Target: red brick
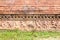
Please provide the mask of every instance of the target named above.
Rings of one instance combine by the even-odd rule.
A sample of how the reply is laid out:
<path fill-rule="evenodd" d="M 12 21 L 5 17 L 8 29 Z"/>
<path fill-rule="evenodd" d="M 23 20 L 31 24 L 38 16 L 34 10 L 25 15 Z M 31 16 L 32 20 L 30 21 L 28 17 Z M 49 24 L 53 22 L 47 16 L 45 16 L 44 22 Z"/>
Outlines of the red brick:
<path fill-rule="evenodd" d="M 41 10 L 39 12 L 43 14 L 48 13 L 49 14 L 53 13 L 54 14 L 58 13 L 59 15 L 60 11 L 60 0 L 0 0 L 0 15 L 2 10 L 4 15 L 4 13 L 10 13 L 10 10 L 21 10 L 19 11 L 24 10 L 32 10 L 32 9 L 36 10 Z M 35 12 L 39 13 L 37 11 Z M 33 5 L 33 9 L 32 7 Z M 11 3 L 11 1 L 12 1 L 12 2 Z M 27 6 L 29 7 L 26 7 Z M 30 9 L 28 9 L 28 8 L 29 8 Z M 3 11 L 4 10 L 6 11 Z M 9 12 L 6 12 L 7 11 Z M 15 13 L 15 12 L 14 11 L 14 13 Z M 33 12 L 33 14 L 34 14 L 34 13 Z"/>

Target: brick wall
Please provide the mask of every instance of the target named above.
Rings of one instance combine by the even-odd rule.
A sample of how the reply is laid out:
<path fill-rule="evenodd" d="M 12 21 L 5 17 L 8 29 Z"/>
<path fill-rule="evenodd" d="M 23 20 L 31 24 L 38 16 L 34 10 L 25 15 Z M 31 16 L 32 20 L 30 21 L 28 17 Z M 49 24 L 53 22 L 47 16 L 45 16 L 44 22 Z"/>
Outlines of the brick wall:
<path fill-rule="evenodd" d="M 0 14 L 60 14 L 60 0 L 0 0 Z M 30 30 L 40 30 L 38 31 L 45 30 L 47 31 L 50 30 L 48 31 L 53 30 L 59 30 L 60 32 L 60 21 L 56 20 L 58 21 L 52 20 L 48 20 L 50 21 L 45 20 L 41 21 L 42 20 L 32 21 L 5 21 L 1 20 L 0 23 L 0 29 L 14 29 L 25 30 L 29 31 Z M 11 1 L 12 1 L 12 2 L 11 3 Z"/>
<path fill-rule="evenodd" d="M 14 11 L 11 13 L 10 9 L 11 10 L 20 10 L 18 11 L 25 10 L 40 10 L 38 11 L 43 13 L 42 14 L 48 13 L 46 14 L 53 14 L 51 13 L 55 14 L 59 14 L 60 12 L 60 0 L 12 0 L 12 3 L 11 0 L 0 0 L 0 13 L 4 13 L 2 14 L 6 13 L 7 14 L 13 14 L 13 12 L 14 12 L 14 15 L 16 11 Z M 18 14 L 20 14 L 19 12 Z M 3 10 L 4 10 L 4 11 L 3 12 Z M 16 12 L 16 14 L 17 14 L 17 13 Z M 33 12 L 33 14 L 34 14 L 34 13 Z M 40 14 L 41 14 L 41 13 L 40 12 Z"/>
<path fill-rule="evenodd" d="M 8 15 L 9 16 L 5 15 L 5 16 L 1 17 L 1 15 L 0 15 L 0 29 L 10 29 L 10 30 L 13 30 L 13 29 L 18 29 L 23 31 L 60 31 L 60 15 L 46 15 L 46 14 L 45 15 L 28 15 L 28 16 L 27 15 L 22 16 L 21 14 L 20 17 L 18 17 L 19 15 L 15 15 L 14 17 L 13 15 Z M 12 18 L 14 19 L 12 20 Z M 27 16 L 25 17 L 25 16 Z M 20 19 L 18 20 L 18 19 Z M 6 16 L 7 16 L 7 17 Z M 12 16 L 13 16 L 13 17 Z M 29 17 L 30 16 L 30 17 Z M 11 18 L 12 17 L 12 18 Z M 10 19 L 9 19 L 10 18 Z M 15 20 L 16 19 L 16 20 Z M 29 19 L 29 20 L 28 20 Z M 32 20 L 31 20 L 32 19 Z"/>
<path fill-rule="evenodd" d="M 11 29 L 9 30 L 17 29 L 25 31 L 29 31 L 33 30 L 32 31 L 34 30 L 37 31 L 35 30 L 40 31 L 60 31 L 60 21 L 53 21 L 55 20 L 51 21 L 53 20 L 48 21 L 44 21 L 39 20 L 35 21 L 0 21 L 0 29 Z"/>

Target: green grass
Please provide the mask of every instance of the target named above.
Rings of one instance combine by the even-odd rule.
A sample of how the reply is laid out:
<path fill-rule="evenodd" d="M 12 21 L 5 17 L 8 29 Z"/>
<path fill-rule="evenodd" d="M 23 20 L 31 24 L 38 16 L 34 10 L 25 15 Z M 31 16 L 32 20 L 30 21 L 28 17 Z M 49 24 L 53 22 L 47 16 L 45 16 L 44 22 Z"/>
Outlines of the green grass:
<path fill-rule="evenodd" d="M 34 31 L 30 32 L 25 31 L 23 32 L 24 31 L 14 30 L 0 30 L 0 40 L 34 40 L 36 38 L 46 38 L 51 37 L 55 37 L 59 36 L 60 38 L 60 32 L 54 32 L 56 31 L 52 32 L 50 31 L 48 32 L 44 31 L 46 32 L 32 32 Z"/>

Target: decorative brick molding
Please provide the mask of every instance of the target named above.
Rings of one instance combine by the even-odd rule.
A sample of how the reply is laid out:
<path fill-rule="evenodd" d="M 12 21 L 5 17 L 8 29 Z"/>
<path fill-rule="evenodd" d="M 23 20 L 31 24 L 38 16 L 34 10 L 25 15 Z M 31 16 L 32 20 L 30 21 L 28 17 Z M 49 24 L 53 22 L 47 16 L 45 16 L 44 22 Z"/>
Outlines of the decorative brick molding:
<path fill-rule="evenodd" d="M 4 20 L 11 21 L 26 21 L 33 20 L 31 21 L 38 20 L 60 20 L 60 14 L 0 14 L 0 20 Z"/>
<path fill-rule="evenodd" d="M 37 15 L 33 14 L 24 14 L 26 15 L 22 14 L 20 15 L 16 14 L 12 14 L 8 15 L 10 14 L 4 14 L 6 15 L 1 14 L 0 17 L 0 29 L 16 29 L 29 31 L 33 30 L 44 31 L 53 31 L 54 29 L 54 31 L 58 30 L 59 32 L 60 28 L 60 15 L 59 14 L 55 15 L 57 14 L 53 15 L 55 14 L 49 14 L 51 15 L 47 14 L 35 14 Z"/>

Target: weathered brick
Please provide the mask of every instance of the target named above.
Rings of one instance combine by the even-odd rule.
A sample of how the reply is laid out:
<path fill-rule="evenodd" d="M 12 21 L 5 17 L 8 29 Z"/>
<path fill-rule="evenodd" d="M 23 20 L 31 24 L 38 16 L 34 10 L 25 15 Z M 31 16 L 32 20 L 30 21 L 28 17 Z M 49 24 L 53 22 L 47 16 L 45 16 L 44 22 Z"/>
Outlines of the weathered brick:
<path fill-rule="evenodd" d="M 46 13 L 47 14 L 48 13 L 48 14 L 51 14 L 51 13 L 56 14 L 56 13 L 58 14 L 58 13 L 60 13 L 60 0 L 0 0 L 0 10 L 6 10 L 6 11 L 3 11 L 3 15 L 5 12 L 7 14 L 9 13 L 10 14 L 10 12 L 9 12 L 10 10 L 20 10 L 21 11 L 21 10 L 25 10 L 26 9 L 26 10 L 32 10 L 33 7 L 33 10 L 40 10 L 42 12 L 42 14 L 45 14 Z M 6 11 L 8 11 L 7 13 Z M 1 11 L 0 11 L 1 14 Z M 14 12 L 14 13 L 16 13 Z M 11 2 L 12 1 L 12 2 Z M 41 10 L 42 10 L 42 11 Z M 12 13 L 11 13 L 12 14 Z M 33 13 L 34 14 L 34 13 Z M 40 14 L 41 14 L 41 13 Z"/>

